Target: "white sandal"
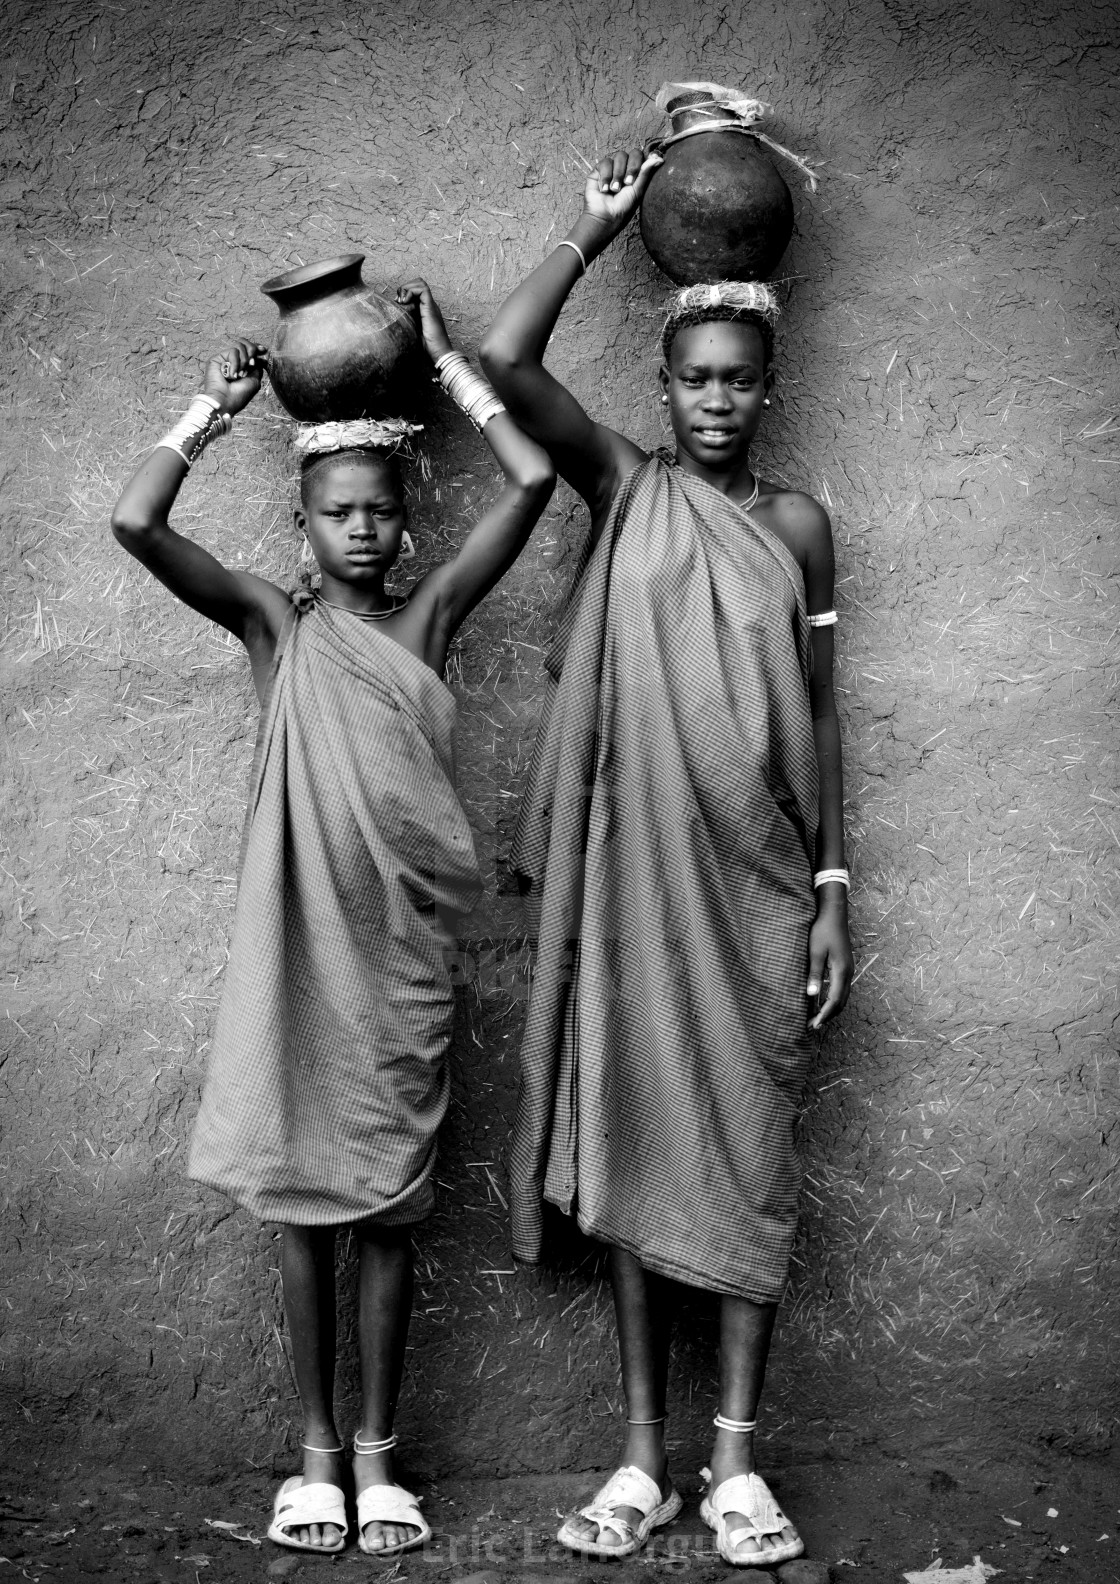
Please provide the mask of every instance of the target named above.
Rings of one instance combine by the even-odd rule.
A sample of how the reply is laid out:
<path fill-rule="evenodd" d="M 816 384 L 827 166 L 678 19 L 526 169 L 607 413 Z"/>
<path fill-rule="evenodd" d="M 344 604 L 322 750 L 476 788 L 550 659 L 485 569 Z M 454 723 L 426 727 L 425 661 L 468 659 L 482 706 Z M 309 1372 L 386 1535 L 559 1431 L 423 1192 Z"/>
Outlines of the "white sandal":
<path fill-rule="evenodd" d="M 377 1484 L 357 1493 L 358 1544 L 363 1553 L 380 1558 L 389 1558 L 421 1546 L 432 1537 L 432 1529 L 420 1512 L 418 1498 L 397 1484 Z M 371 1523 L 402 1525 L 416 1528 L 418 1532 L 414 1537 L 390 1546 L 375 1547 L 366 1542 L 364 1528 Z M 397 1437 L 393 1434 L 383 1440 L 366 1444 L 361 1443 L 357 1435 L 354 1439 L 354 1450 L 357 1455 L 386 1452 L 396 1445 Z"/>
<path fill-rule="evenodd" d="M 716 1533 L 718 1550 L 724 1561 L 735 1567 L 769 1567 L 802 1555 L 805 1547 L 799 1535 L 787 1542 L 778 1538 L 783 1528 L 794 1527 L 783 1513 L 765 1482 L 757 1473 L 735 1475 L 724 1481 L 712 1491 L 710 1470 L 704 1469 L 700 1472 L 710 1488 L 700 1504 L 700 1518 Z M 738 1548 L 747 1538 L 769 1548 L 747 1556 L 737 1554 Z M 748 1522 L 731 1530 L 726 1515 L 733 1512 L 743 1516 Z"/>
<path fill-rule="evenodd" d="M 619 1545 L 603 1545 L 600 1539 L 589 1540 L 574 1528 L 574 1518 L 567 1518 L 557 1534 L 558 1541 L 570 1549 L 585 1555 L 603 1558 L 623 1558 L 634 1554 L 645 1542 L 654 1530 L 670 1523 L 680 1512 L 683 1503 L 679 1494 L 671 1485 L 664 1501 L 656 1483 L 637 1466 L 629 1465 L 619 1468 L 596 1494 L 589 1505 L 581 1509 L 578 1516 L 598 1524 L 600 1536 L 605 1530 L 619 1536 Z M 617 1508 L 633 1507 L 644 1515 L 636 1530 L 627 1520 L 618 1516 Z"/>
<path fill-rule="evenodd" d="M 329 1482 L 306 1482 L 301 1474 L 286 1479 L 279 1488 L 274 1503 L 273 1519 L 267 1532 L 267 1537 L 275 1543 L 295 1550 L 333 1554 L 345 1549 L 348 1528 L 345 1509 L 345 1497 L 341 1488 Z M 289 1530 L 329 1525 L 337 1527 L 341 1533 L 335 1543 L 317 1545 L 299 1540 Z M 301 1443 L 306 1451 L 342 1454 L 342 1446 L 330 1450 Z"/>

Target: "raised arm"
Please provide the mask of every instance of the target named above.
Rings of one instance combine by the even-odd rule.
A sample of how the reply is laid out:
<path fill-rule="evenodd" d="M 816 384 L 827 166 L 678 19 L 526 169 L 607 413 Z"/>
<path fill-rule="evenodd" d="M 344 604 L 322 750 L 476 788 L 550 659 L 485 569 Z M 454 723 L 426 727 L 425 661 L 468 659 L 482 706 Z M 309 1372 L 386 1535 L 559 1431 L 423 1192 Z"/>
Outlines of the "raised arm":
<path fill-rule="evenodd" d="M 501 411 L 485 420 L 481 431 L 505 476 L 505 485 L 499 497 L 468 534 L 456 556 L 431 572 L 410 595 L 410 605 L 429 600 L 439 605 L 435 640 L 444 646 L 468 613 L 500 579 L 518 556 L 552 493 L 556 474 L 547 452 L 520 429 L 507 412 Z M 453 350 L 440 310 L 424 280 L 415 280 L 398 288 L 397 301 L 418 313 L 425 348 L 434 365 Z M 443 654 L 429 660 L 442 669 Z"/>
<path fill-rule="evenodd" d="M 168 516 L 200 444 L 197 435 L 179 440 L 182 453 L 161 443 L 155 448 L 126 485 L 113 511 L 110 524 L 117 541 L 185 603 L 232 632 L 249 648 L 256 673 L 262 647 L 270 649 L 288 607 L 288 598 L 278 587 L 249 573 L 229 569 L 204 549 L 170 528 Z M 232 416 L 243 409 L 259 390 L 268 354 L 264 347 L 241 340 L 208 363 L 201 392 L 217 404 L 217 411 Z"/>
<path fill-rule="evenodd" d="M 547 449 L 561 475 L 588 501 L 594 523 L 600 523 L 622 477 L 646 455 L 637 446 L 613 430 L 592 420 L 569 391 L 544 368 L 543 360 L 548 341 L 570 291 L 583 272 L 583 259 L 589 265 L 630 222 L 661 156 L 633 151 L 603 158 L 585 185 L 583 212 L 565 239 L 502 305 L 480 346 L 481 362 L 516 422 Z"/>

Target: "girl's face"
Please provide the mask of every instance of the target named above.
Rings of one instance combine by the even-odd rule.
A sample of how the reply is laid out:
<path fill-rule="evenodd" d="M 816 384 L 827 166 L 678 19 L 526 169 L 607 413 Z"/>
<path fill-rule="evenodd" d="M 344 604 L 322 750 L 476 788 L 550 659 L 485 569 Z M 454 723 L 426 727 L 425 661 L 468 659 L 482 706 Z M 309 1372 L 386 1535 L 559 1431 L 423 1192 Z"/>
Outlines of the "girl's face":
<path fill-rule="evenodd" d="M 378 457 L 350 458 L 319 465 L 305 482 L 302 506 L 295 513 L 296 528 L 305 533 L 322 574 L 349 585 L 379 584 L 398 557 L 407 520 L 406 509 L 393 471 Z"/>
<path fill-rule="evenodd" d="M 682 328 L 672 343 L 669 367 L 660 369 L 660 386 L 669 399 L 669 413 L 679 452 L 684 452 L 701 467 L 723 472 L 743 464 L 763 413 L 763 401 L 772 384 L 772 376 L 765 366 L 762 335 L 754 325 L 715 321 Z"/>

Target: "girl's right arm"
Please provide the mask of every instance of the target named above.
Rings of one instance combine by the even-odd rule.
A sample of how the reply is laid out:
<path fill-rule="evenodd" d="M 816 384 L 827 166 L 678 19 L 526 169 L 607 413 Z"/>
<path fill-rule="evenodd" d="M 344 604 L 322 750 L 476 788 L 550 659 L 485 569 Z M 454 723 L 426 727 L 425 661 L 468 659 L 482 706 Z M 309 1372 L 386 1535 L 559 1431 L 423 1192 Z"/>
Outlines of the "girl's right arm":
<path fill-rule="evenodd" d="M 259 663 L 268 661 L 290 602 L 281 589 L 261 578 L 226 567 L 203 548 L 171 529 L 167 518 L 189 468 L 177 451 L 159 444 L 140 467 L 124 489 L 112 513 L 111 524 L 116 540 L 186 604 L 228 629 L 247 646 L 256 672 Z M 238 341 L 224 355 L 210 359 L 202 388 L 230 416 L 242 410 L 259 390 L 267 356 L 265 347 Z M 187 439 L 182 449 L 191 457 L 196 442 Z"/>
<path fill-rule="evenodd" d="M 593 525 L 600 527 L 622 477 L 646 457 L 643 451 L 624 436 L 592 420 L 576 400 L 542 365 L 545 350 L 565 301 L 581 272 L 580 253 L 589 265 L 630 222 L 661 156 L 633 151 L 603 158 L 585 185 L 583 212 L 565 240 L 575 246 L 560 244 L 502 305 L 480 346 L 480 361 L 517 424 L 547 449 L 561 475 L 582 495 L 591 510 Z"/>

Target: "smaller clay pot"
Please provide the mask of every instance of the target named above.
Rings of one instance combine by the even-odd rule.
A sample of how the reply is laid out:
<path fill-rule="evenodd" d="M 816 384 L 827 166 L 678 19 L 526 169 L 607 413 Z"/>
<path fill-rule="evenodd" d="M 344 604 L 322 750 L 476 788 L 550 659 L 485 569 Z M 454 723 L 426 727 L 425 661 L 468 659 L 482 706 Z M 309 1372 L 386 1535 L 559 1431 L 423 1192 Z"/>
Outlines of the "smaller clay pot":
<path fill-rule="evenodd" d="M 418 338 L 411 313 L 362 283 L 363 254 L 351 254 L 293 270 L 264 282 L 260 290 L 277 305 L 281 317 L 270 347 L 269 375 L 278 399 L 293 418 L 307 422 L 389 416 L 394 410 L 394 392 L 404 381 Z"/>

